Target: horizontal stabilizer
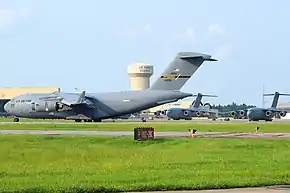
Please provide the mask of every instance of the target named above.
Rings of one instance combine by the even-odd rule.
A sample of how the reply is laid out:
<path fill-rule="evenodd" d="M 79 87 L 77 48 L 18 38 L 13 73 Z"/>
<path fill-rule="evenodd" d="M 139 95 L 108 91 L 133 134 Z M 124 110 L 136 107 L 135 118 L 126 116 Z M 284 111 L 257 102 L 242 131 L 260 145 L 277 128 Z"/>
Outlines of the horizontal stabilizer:
<path fill-rule="evenodd" d="M 193 52 L 181 52 L 179 53 L 180 57 L 178 58 L 183 59 L 197 59 L 199 58 L 204 60 L 205 61 L 219 61 L 216 59 L 211 58 L 211 56 L 206 54 L 197 53 Z"/>
<path fill-rule="evenodd" d="M 284 96 L 290 96 L 290 94 L 278 93 L 278 91 L 276 95 L 276 93 L 268 94 L 263 94 L 263 96 L 273 96 L 277 95 Z"/>
<path fill-rule="evenodd" d="M 205 97 L 219 97 L 217 95 L 203 94 L 200 95 L 200 96 Z M 199 96 L 199 95 L 200 94 L 197 94 L 192 96 L 195 97 Z"/>

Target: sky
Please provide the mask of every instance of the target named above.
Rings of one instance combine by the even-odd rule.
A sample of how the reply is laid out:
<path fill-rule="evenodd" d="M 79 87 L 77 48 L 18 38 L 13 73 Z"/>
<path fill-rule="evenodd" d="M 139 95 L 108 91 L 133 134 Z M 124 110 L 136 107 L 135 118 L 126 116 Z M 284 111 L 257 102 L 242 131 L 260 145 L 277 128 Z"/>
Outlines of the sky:
<path fill-rule="evenodd" d="M 258 0 L 238 0 L 234 1 L 224 0 L 128 0 L 88 0 L 84 1 L 74 0 L 53 0 L 45 1 L 23 0 L 0 0 L 0 45 L 1 87 L 40 87 L 47 86 L 60 87 L 62 91 L 73 92 L 75 88 L 89 92 L 103 92 L 129 90 L 130 88 L 127 66 L 136 62 L 141 62 L 154 65 L 154 74 L 151 78 L 152 84 L 178 52 L 185 51 L 205 53 L 213 56 L 219 62 L 205 62 L 184 86 L 181 91 L 193 93 L 216 94 L 218 98 L 210 98 L 205 100 L 216 104 L 241 103 L 251 104 L 262 106 L 263 84 L 265 93 L 272 93 L 276 91 L 283 93 L 290 93 L 290 42 L 289 35 L 290 1 Z M 280 103 L 290 101 L 289 97 L 281 97 Z M 269 106 L 272 99 L 267 97 L 265 105 Z"/>

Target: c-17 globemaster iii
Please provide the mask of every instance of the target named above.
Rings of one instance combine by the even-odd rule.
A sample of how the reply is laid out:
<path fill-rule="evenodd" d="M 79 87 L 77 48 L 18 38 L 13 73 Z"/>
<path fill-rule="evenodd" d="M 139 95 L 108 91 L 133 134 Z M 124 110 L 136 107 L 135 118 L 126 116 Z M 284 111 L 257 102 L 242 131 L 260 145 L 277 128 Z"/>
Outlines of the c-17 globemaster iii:
<path fill-rule="evenodd" d="M 258 121 L 262 120 L 266 121 L 270 121 L 274 120 L 272 118 L 277 114 L 278 114 L 282 117 L 286 116 L 286 111 L 281 109 L 277 109 L 278 99 L 279 101 L 279 96 L 290 96 L 290 94 L 282 94 L 278 92 L 273 93 L 275 94 L 264 94 L 264 96 L 274 96 L 271 107 L 267 108 L 264 108 L 256 107 L 244 110 L 240 110 L 234 111 L 231 112 L 231 115 L 234 116 L 238 114 L 240 116 L 245 116 L 250 121 Z"/>
<path fill-rule="evenodd" d="M 166 112 L 168 119 L 179 120 L 181 119 L 190 120 L 193 118 L 191 117 L 199 117 L 206 113 L 212 113 L 216 112 L 209 109 L 203 108 L 199 105 L 202 105 L 202 101 L 201 103 L 202 97 L 218 97 L 215 95 L 207 95 L 199 93 L 196 95 L 192 95 L 195 96 L 196 96 L 196 98 L 193 102 L 191 106 L 188 108 L 169 108 Z M 204 107 L 208 105 L 210 106 L 210 104 L 208 103 L 203 106 Z"/>
<path fill-rule="evenodd" d="M 217 61 L 216 59 L 212 59 L 210 55 L 192 52 L 180 52 L 169 65 L 153 85 L 147 90 L 113 92 L 101 93 L 87 93 L 84 91 L 81 93 L 72 93 L 58 92 L 46 94 L 42 93 L 28 94 L 21 95 L 11 99 L 8 103 L 5 104 L 4 108 L 7 113 L 15 117 L 13 121 L 18 122 L 20 117 L 30 118 L 51 119 L 66 119 L 71 116 L 75 116 L 82 115 L 88 118 L 87 121 L 99 122 L 103 119 L 114 118 L 137 112 L 164 104 L 174 102 L 193 95 L 190 93 L 179 92 L 183 86 L 203 63 L 205 61 Z M 75 119 L 76 122 L 80 122 L 80 119 Z"/>

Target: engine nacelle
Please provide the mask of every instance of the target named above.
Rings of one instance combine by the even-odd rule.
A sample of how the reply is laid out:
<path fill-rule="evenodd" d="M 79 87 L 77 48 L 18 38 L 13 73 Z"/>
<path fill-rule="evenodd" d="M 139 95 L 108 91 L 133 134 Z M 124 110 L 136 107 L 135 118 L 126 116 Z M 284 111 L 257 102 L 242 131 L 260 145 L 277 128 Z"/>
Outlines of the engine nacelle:
<path fill-rule="evenodd" d="M 184 116 L 189 116 L 190 115 L 190 111 L 186 110 L 183 112 Z"/>
<path fill-rule="evenodd" d="M 282 117 L 285 117 L 287 113 L 286 111 L 282 111 L 278 114 Z"/>
<path fill-rule="evenodd" d="M 245 115 L 245 111 L 243 110 L 242 110 L 239 112 L 240 116 L 244 116 Z"/>
<path fill-rule="evenodd" d="M 269 117 L 273 115 L 272 111 L 266 111 L 265 113 L 267 117 Z"/>
<path fill-rule="evenodd" d="M 54 101 L 39 101 L 35 102 L 35 111 L 38 112 L 54 112 L 58 111 L 63 108 L 63 105 L 58 103 Z"/>
<path fill-rule="evenodd" d="M 202 114 L 198 111 L 194 113 L 196 114 L 195 115 L 198 117 L 202 116 L 200 115 Z"/>
<path fill-rule="evenodd" d="M 234 112 L 233 110 L 231 113 L 232 116 L 235 116 L 236 114 L 235 110 Z"/>
<path fill-rule="evenodd" d="M 161 114 L 162 115 L 166 115 L 166 111 L 165 110 L 160 112 Z"/>

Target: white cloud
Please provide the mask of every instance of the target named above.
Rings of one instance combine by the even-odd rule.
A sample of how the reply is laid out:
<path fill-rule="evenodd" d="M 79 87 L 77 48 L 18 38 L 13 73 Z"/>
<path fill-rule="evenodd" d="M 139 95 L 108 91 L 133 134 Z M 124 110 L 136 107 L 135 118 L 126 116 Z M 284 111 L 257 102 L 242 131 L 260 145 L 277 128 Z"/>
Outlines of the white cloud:
<path fill-rule="evenodd" d="M 181 31 L 179 33 L 171 34 L 169 38 L 178 41 L 185 42 L 183 41 L 188 42 L 188 40 L 196 40 L 196 31 L 191 27 L 187 27 L 185 28 Z"/>
<path fill-rule="evenodd" d="M 150 33 L 152 31 L 152 27 L 150 23 L 146 24 L 143 28 L 143 31 L 147 33 Z"/>
<path fill-rule="evenodd" d="M 214 23 L 213 23 L 208 26 L 208 30 L 213 33 L 219 35 L 223 35 L 225 33 L 223 28 L 220 24 Z"/>
<path fill-rule="evenodd" d="M 15 24 L 23 19 L 27 19 L 25 18 L 29 17 L 29 10 L 25 8 L 20 8 L 22 9 L 0 9 L 0 29 L 10 28 L 11 27 L 15 25 Z"/>
<path fill-rule="evenodd" d="M 190 39 L 195 39 L 196 37 L 196 33 L 194 29 L 190 27 L 187 27 L 182 34 L 182 36 Z"/>
<path fill-rule="evenodd" d="M 0 9 L 0 28 L 4 28 L 10 26 L 12 24 L 13 24 L 15 17 L 12 11 L 7 9 Z"/>
<path fill-rule="evenodd" d="M 151 33 L 153 29 L 151 24 L 149 23 L 148 23 L 144 25 L 139 27 L 130 27 L 126 28 L 121 32 L 121 36 L 127 38 L 136 38 L 141 36 L 150 34 Z"/>
<path fill-rule="evenodd" d="M 217 58 L 220 62 L 220 60 L 224 60 L 228 58 L 232 55 L 233 51 L 233 46 L 230 44 L 226 44 L 222 46 L 221 46 L 217 49 L 215 55 L 214 53 L 215 58 Z"/>

